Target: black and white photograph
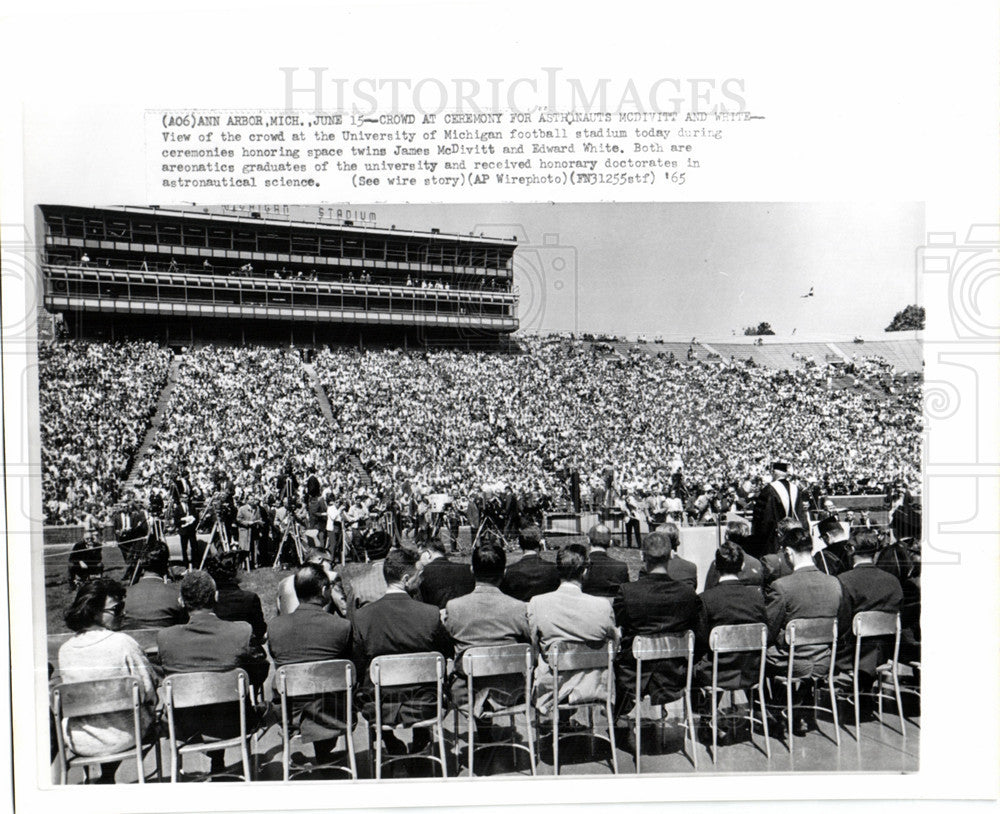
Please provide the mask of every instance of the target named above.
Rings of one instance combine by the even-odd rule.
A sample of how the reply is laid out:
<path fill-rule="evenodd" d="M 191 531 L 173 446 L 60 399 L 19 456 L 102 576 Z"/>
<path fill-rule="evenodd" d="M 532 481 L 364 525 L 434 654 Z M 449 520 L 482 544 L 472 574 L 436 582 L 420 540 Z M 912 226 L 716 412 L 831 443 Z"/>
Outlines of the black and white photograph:
<path fill-rule="evenodd" d="M 920 757 L 920 650 L 922 309 L 908 251 L 924 230 L 922 205 L 770 204 L 616 204 L 187 208 L 43 204 L 36 211 L 43 286 L 38 373 L 44 524 L 46 631 L 53 718 L 53 775 L 57 783 L 177 782 L 198 778 L 268 781 L 402 778 L 718 772 L 914 772 Z"/>
<path fill-rule="evenodd" d="M 997 801 L 1000 736 L 996 643 L 1000 634 L 1000 227 L 999 8 L 983 0 L 958 4 L 709 0 L 700 4 L 593 3 L 186 0 L 164 6 L 14 2 L 0 19 L 0 61 L 5 79 L 0 136 L 0 346 L 4 559 L 0 734 L 0 785 L 17 811 L 84 814 L 331 810 L 354 812 L 645 814 L 654 807 L 756 812 L 786 806 L 966 809 Z"/>

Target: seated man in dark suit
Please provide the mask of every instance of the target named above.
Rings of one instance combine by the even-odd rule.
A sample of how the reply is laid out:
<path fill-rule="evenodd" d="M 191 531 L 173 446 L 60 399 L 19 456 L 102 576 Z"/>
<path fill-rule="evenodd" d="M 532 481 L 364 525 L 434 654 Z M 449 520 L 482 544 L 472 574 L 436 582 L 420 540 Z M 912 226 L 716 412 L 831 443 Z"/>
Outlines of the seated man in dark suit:
<path fill-rule="evenodd" d="M 324 571 L 330 582 L 330 600 L 326 610 L 331 613 L 338 613 L 341 617 L 348 618 L 347 584 L 335 566 L 333 556 L 328 549 L 320 547 L 308 547 L 305 553 L 306 564 L 316 564 Z M 294 588 L 294 574 L 285 578 L 279 583 L 276 593 L 276 610 L 279 615 L 291 613 L 298 607 L 299 601 Z"/>
<path fill-rule="evenodd" d="M 657 528 L 657 532 L 665 535 L 671 546 L 671 557 L 667 567 L 667 574 L 674 580 L 688 585 L 692 590 L 696 592 L 698 583 L 697 572 L 697 566 L 692 562 L 682 558 L 677 553 L 680 543 L 680 530 L 676 523 L 666 523 Z"/>
<path fill-rule="evenodd" d="M 541 558 L 539 552 L 543 542 L 539 527 L 529 527 L 522 530 L 519 536 L 519 545 L 524 553 L 519 561 L 508 566 L 500 587 L 501 591 L 523 602 L 527 602 L 535 596 L 554 591 L 559 587 L 560 581 L 556 565 Z"/>
<path fill-rule="evenodd" d="M 374 721 L 374 686 L 369 673 L 370 662 L 377 656 L 406 653 L 437 652 L 448 658 L 454 654 L 453 644 L 442 624 L 439 608 L 413 599 L 406 590 L 417 574 L 417 557 L 411 550 L 399 548 L 389 551 L 383 564 L 383 572 L 387 588 L 383 597 L 358 609 L 353 616 L 353 658 L 357 667 L 360 687 L 358 693 L 366 720 Z M 382 693 L 382 722 L 389 725 L 408 724 L 434 717 L 436 706 L 436 694 L 433 686 L 415 685 L 410 687 L 392 688 Z M 418 752 L 430 744 L 430 732 L 426 729 L 414 730 L 412 750 Z M 381 733 L 387 751 L 399 753 L 406 747 L 391 733 Z"/>
<path fill-rule="evenodd" d="M 818 569 L 832 576 L 837 576 L 850 569 L 852 548 L 848 533 L 835 514 L 825 518 L 818 523 L 816 528 L 823 542 L 823 547 L 814 554 L 814 561 Z"/>
<path fill-rule="evenodd" d="M 151 541 L 146 546 L 139 563 L 143 573 L 136 583 L 126 589 L 124 629 L 162 628 L 185 623 L 189 616 L 179 602 L 179 592 L 176 586 L 167 582 L 166 578 L 169 561 L 169 551 L 165 542 Z"/>
<path fill-rule="evenodd" d="M 838 618 L 842 595 L 841 583 L 837 579 L 817 570 L 812 555 L 812 537 L 802 528 L 791 530 L 784 538 L 784 556 L 792 570 L 792 574 L 776 579 L 766 590 L 765 595 L 770 639 L 776 643 L 768 651 L 768 666 L 772 673 L 787 675 L 788 649 L 784 630 L 788 622 L 795 619 Z M 830 648 L 823 645 L 797 646 L 793 677 L 799 679 L 793 703 L 807 706 L 812 704 L 812 681 L 827 675 L 830 662 Z M 805 735 L 812 720 L 812 716 L 800 716 L 794 725 L 795 735 Z"/>
<path fill-rule="evenodd" d="M 197 672 L 225 672 L 238 668 L 246 668 L 251 662 L 250 640 L 252 633 L 251 625 L 245 621 L 230 622 L 219 619 L 214 612 L 217 595 L 215 581 L 204 571 L 191 571 L 181 581 L 180 598 L 190 617 L 189 623 L 165 628 L 159 632 L 157 639 L 159 655 L 165 674 Z M 175 720 L 179 737 L 184 740 L 201 737 L 227 739 L 239 734 L 238 707 L 236 701 L 178 711 Z M 224 752 L 209 752 L 213 774 L 224 769 Z M 259 711 L 248 706 L 248 726 L 253 727 L 259 719 Z"/>
<path fill-rule="evenodd" d="M 775 538 L 778 549 L 777 553 L 763 555 L 760 560 L 762 568 L 763 586 L 766 593 L 770 585 L 777 579 L 792 574 L 792 568 L 789 561 L 783 553 L 785 544 L 790 535 L 796 530 L 802 530 L 802 525 L 796 518 L 785 518 L 777 522 L 775 533 Z"/>
<path fill-rule="evenodd" d="M 434 605 L 441 609 L 445 607 L 449 600 L 472 592 L 475 587 L 475 578 L 467 565 L 450 561 L 445 554 L 445 545 L 439 537 L 434 538 L 421 542 L 419 546 L 420 562 L 422 566 L 419 577 L 419 599 L 425 603 Z"/>
<path fill-rule="evenodd" d="M 717 550 L 712 568 L 717 576 L 717 584 L 705 590 L 700 596 L 705 612 L 705 628 L 709 637 L 713 628 L 720 626 L 759 623 L 767 623 L 763 594 L 759 586 L 742 583 L 741 575 L 745 568 L 745 554 L 740 546 L 728 540 Z M 760 667 L 759 654 L 721 654 L 718 661 L 717 686 L 723 689 L 741 687 L 756 682 Z M 695 666 L 694 685 L 708 688 L 712 684 L 713 656 L 709 651 Z M 705 701 L 710 700 L 710 693 L 706 693 Z"/>
<path fill-rule="evenodd" d="M 276 617 L 270 624 L 268 645 L 276 668 L 289 664 L 349 658 L 352 629 L 348 621 L 325 610 L 331 600 L 331 584 L 326 572 L 318 564 L 306 564 L 295 573 L 292 583 L 299 603 L 293 612 Z M 332 698 L 322 696 L 296 699 L 291 705 L 291 726 L 301 734 L 303 742 L 312 742 L 318 762 L 327 762 L 339 736 L 351 731 L 354 722 L 347 722 L 342 697 Z"/>
<path fill-rule="evenodd" d="M 741 584 L 762 587 L 764 576 L 761 561 L 747 554 L 745 546 L 751 539 L 751 527 L 749 521 L 741 518 L 727 522 L 725 541 L 738 547 L 743 553 L 743 564 L 737 578 Z M 717 567 L 717 561 L 713 561 L 710 565 L 706 575 L 705 586 L 706 591 L 714 587 L 719 583 L 720 577 Z"/>
<path fill-rule="evenodd" d="M 857 533 L 854 543 L 853 568 L 838 575 L 843 591 L 839 628 L 842 637 L 837 666 L 844 670 L 853 670 L 855 643 L 852 628 L 854 614 L 865 611 L 877 611 L 895 614 L 901 612 L 903 601 L 903 591 L 898 578 L 874 566 L 874 557 L 878 549 L 877 532 L 864 529 Z M 864 639 L 859 664 L 859 676 L 863 689 L 867 691 L 874 681 L 877 667 L 892 658 L 893 639 L 884 640 L 880 638 Z"/>
<path fill-rule="evenodd" d="M 649 636 L 693 630 L 696 637 L 696 657 L 706 648 L 703 604 L 690 584 L 675 581 L 668 573 L 673 547 L 670 537 L 661 532 L 654 532 L 643 537 L 644 570 L 635 582 L 623 583 L 613 603 L 614 617 L 622 632 L 622 644 L 616 672 L 617 694 L 617 717 L 627 714 L 634 704 L 636 680 L 636 664 L 632 654 L 632 643 L 637 635 Z M 683 691 L 686 666 L 679 661 L 661 661 L 643 671 L 643 695 L 649 694 L 654 705 L 665 704 L 679 697 Z"/>
<path fill-rule="evenodd" d="M 263 646 L 267 636 L 267 629 L 260 598 L 255 592 L 242 589 L 239 584 L 240 563 L 244 554 L 239 551 L 227 551 L 206 560 L 205 569 L 216 583 L 217 593 L 215 612 L 219 619 L 227 621 L 243 621 L 249 623 L 252 629 L 251 646 L 251 662 L 246 668 L 255 690 L 261 692 L 270 668 Z"/>
<path fill-rule="evenodd" d="M 588 532 L 589 544 L 589 565 L 583 586 L 584 593 L 611 598 L 616 597 L 620 585 L 629 581 L 628 565 L 623 561 L 611 558 L 606 551 L 611 541 L 611 531 L 605 524 L 594 525 Z"/>

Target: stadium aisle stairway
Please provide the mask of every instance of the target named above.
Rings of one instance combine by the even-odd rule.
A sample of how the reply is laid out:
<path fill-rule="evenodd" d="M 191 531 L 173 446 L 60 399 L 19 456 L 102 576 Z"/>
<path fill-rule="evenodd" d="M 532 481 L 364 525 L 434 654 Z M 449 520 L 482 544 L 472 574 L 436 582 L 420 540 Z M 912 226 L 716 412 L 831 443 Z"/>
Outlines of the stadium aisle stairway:
<path fill-rule="evenodd" d="M 136 465 L 145 455 L 156 436 L 163 421 L 164 413 L 171 394 L 176 384 L 177 375 L 181 362 L 181 357 L 175 355 L 171 360 L 166 383 L 162 390 L 153 416 L 148 427 L 141 445 L 133 457 L 130 466 L 128 477 L 123 485 L 123 493 L 136 488 Z"/>
<path fill-rule="evenodd" d="M 304 364 L 303 367 L 310 379 L 320 405 L 321 411 L 331 428 L 337 429 L 337 425 L 328 396 L 319 379 L 314 366 L 310 364 Z M 356 454 L 352 453 L 347 458 L 348 463 L 358 475 L 362 484 L 367 488 L 371 488 L 371 480 L 370 475 Z"/>

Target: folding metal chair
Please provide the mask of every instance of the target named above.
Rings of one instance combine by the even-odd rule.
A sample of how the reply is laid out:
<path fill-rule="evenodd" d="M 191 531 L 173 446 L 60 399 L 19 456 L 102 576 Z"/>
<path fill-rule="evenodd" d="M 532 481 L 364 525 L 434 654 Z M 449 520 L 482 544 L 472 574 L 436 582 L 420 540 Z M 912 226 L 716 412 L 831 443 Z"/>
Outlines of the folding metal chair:
<path fill-rule="evenodd" d="M 155 749 L 157 777 L 162 777 L 162 765 L 158 729 L 154 723 L 145 742 L 141 731 L 140 682 L 136 677 L 127 677 L 61 684 L 52 689 L 50 696 L 51 709 L 55 720 L 57 741 L 60 784 L 66 785 L 69 769 L 78 766 L 84 767 L 85 779 L 89 778 L 86 767 L 134 759 L 138 783 L 145 783 L 143 767 L 144 750 Z M 120 752 L 94 756 L 74 755 L 64 736 L 63 723 L 68 719 L 131 711 L 135 746 Z"/>
<path fill-rule="evenodd" d="M 369 673 L 375 689 L 375 721 L 369 724 L 369 741 L 375 744 L 375 779 L 381 779 L 382 767 L 396 762 L 420 757 L 439 764 L 442 770 L 443 777 L 447 778 L 447 761 L 443 731 L 445 710 L 443 692 L 445 669 L 445 659 L 440 653 L 427 652 L 423 653 L 385 655 L 374 658 L 370 664 Z M 382 689 L 417 684 L 432 684 L 436 685 L 436 713 L 434 717 L 404 726 L 394 726 L 382 723 Z M 427 728 L 433 729 L 439 748 L 439 757 L 433 754 L 397 756 L 383 760 L 382 733 L 389 730 Z"/>
<path fill-rule="evenodd" d="M 474 728 L 475 680 L 507 676 L 524 676 L 524 703 L 482 712 L 478 719 L 491 720 L 510 717 L 511 729 L 510 747 L 515 751 L 519 749 L 528 752 L 532 776 L 536 775 L 537 767 L 535 748 L 535 737 L 534 706 L 532 702 L 532 691 L 534 660 L 532 648 L 526 644 L 513 644 L 508 645 L 473 647 L 464 652 L 462 663 L 466 676 L 468 697 L 466 712 L 469 718 L 468 741 L 468 761 L 470 777 L 474 776 L 474 756 L 477 751 L 493 748 L 499 744 L 474 746 Z M 515 717 L 520 714 L 525 714 L 526 735 L 527 745 L 515 742 Z"/>
<path fill-rule="evenodd" d="M 289 713 L 289 702 L 302 697 L 340 693 L 345 695 L 345 719 L 346 727 L 343 732 L 346 743 L 348 767 L 333 763 L 327 763 L 296 770 L 295 775 L 326 769 L 334 769 L 348 773 L 352 779 L 357 779 L 356 760 L 352 736 L 353 726 L 353 690 L 355 683 L 355 668 L 350 660 L 328 660 L 317 662 L 285 665 L 278 669 L 275 678 L 275 687 L 280 699 L 281 721 L 283 780 L 288 781 L 292 775 L 290 753 L 291 743 L 298 734 L 292 731 Z"/>
<path fill-rule="evenodd" d="M 815 721 L 817 711 L 830 712 L 833 718 L 835 741 L 839 748 L 840 744 L 837 698 L 834 683 L 836 668 L 838 626 L 836 618 L 817 618 L 813 619 L 795 619 L 788 622 L 785 629 L 785 638 L 789 648 L 788 653 L 787 671 L 785 676 L 774 676 L 777 681 L 786 685 L 786 714 L 787 744 L 790 752 L 792 748 L 793 710 L 793 686 L 807 679 L 793 677 L 796 647 L 811 646 L 824 646 L 830 648 L 830 664 L 827 677 L 827 684 L 830 700 L 830 707 L 821 707 L 815 701 L 811 707 Z"/>
<path fill-rule="evenodd" d="M 754 717 L 752 690 L 756 689 L 761 712 L 761 719 L 764 735 L 765 756 L 770 760 L 769 732 L 764 697 L 764 683 L 767 643 L 767 626 L 762 623 L 748 624 L 720 626 L 713 628 L 710 635 L 710 648 L 713 654 L 711 696 L 712 726 L 712 750 L 713 764 L 717 763 L 718 751 L 718 712 L 717 691 L 721 689 L 730 691 L 731 696 L 736 689 L 742 689 L 746 695 L 749 707 L 747 719 L 750 723 L 752 737 L 754 724 L 758 720 Z M 720 688 L 718 684 L 718 657 L 723 654 L 748 653 L 759 652 L 760 662 L 757 682 L 743 686 Z"/>
<path fill-rule="evenodd" d="M 614 773 L 618 774 L 617 750 L 615 741 L 613 704 L 615 691 L 613 663 L 615 652 L 615 643 L 611 641 L 597 648 L 585 643 L 553 643 L 549 649 L 547 660 L 553 675 L 552 730 L 554 773 L 559 775 L 559 712 L 587 709 L 590 726 L 589 737 L 609 743 L 611 752 L 611 763 Z M 559 703 L 561 673 L 605 669 L 608 677 L 604 692 L 604 699 L 574 703 Z M 594 728 L 593 710 L 603 708 L 607 719 L 608 736 L 598 735 Z"/>
<path fill-rule="evenodd" d="M 181 758 L 186 754 L 222 751 L 227 748 L 236 746 L 240 747 L 244 783 L 252 780 L 251 754 L 255 746 L 257 731 L 248 732 L 246 716 L 250 687 L 248 675 L 242 668 L 226 672 L 199 672 L 174 674 L 165 678 L 161 686 L 168 724 L 168 734 L 171 759 L 171 783 L 179 782 Z M 209 705 L 236 702 L 238 710 L 240 734 L 231 738 L 179 743 L 175 718 L 175 712 Z"/>
<path fill-rule="evenodd" d="M 694 768 L 697 769 L 697 759 L 691 693 L 694 651 L 694 632 L 689 631 L 679 634 L 666 634 L 658 636 L 636 636 L 633 641 L 632 652 L 636 662 L 635 719 L 635 754 L 636 774 L 641 773 L 640 763 L 641 751 L 641 728 L 642 672 L 643 662 L 686 659 L 686 674 L 684 691 L 685 729 L 685 744 L 689 735 L 691 739 L 691 758 Z"/>
<path fill-rule="evenodd" d="M 885 695 L 882 686 L 883 677 L 887 675 L 891 677 L 900 721 L 900 734 L 905 737 L 906 733 L 898 670 L 901 633 L 901 615 L 874 611 L 856 613 L 851 624 L 856 641 L 853 670 L 853 699 L 855 715 L 855 740 L 860 738 L 860 704 L 859 669 L 863 639 L 867 637 L 894 636 L 893 656 L 891 661 L 877 668 L 877 685 L 878 717 L 881 724 L 885 725 L 883 714 L 883 699 Z"/>

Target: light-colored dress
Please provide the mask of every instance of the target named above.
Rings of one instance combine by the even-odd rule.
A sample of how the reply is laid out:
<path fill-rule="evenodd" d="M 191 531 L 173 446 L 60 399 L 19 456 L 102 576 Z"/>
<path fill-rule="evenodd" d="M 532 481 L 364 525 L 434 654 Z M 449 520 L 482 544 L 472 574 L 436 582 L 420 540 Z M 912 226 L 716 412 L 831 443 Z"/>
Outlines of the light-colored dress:
<path fill-rule="evenodd" d="M 64 684 L 134 676 L 140 682 L 140 731 L 145 732 L 152 721 L 156 698 L 153 672 L 145 655 L 136 641 L 124 633 L 103 629 L 82 631 L 64 643 L 60 648 L 58 656 L 60 679 Z M 71 750 L 77 755 L 92 756 L 115 753 L 131 748 L 135 743 L 131 712 L 127 711 L 67 719 L 63 723 L 64 736 Z"/>

